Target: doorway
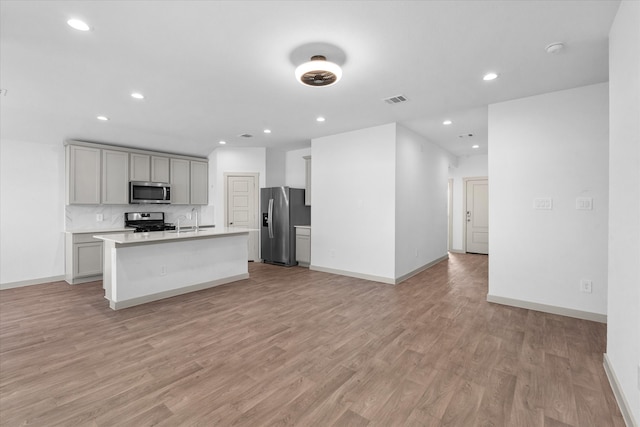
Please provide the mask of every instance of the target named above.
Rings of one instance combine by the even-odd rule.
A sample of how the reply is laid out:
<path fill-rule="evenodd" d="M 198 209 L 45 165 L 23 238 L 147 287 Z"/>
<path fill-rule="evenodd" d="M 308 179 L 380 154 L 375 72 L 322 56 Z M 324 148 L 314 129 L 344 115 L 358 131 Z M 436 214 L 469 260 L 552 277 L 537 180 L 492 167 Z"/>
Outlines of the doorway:
<path fill-rule="evenodd" d="M 465 252 L 469 253 L 488 254 L 489 250 L 488 193 L 488 179 L 485 177 L 481 178 L 464 178 L 464 217 L 465 225 L 463 229 L 465 233 Z"/>
<path fill-rule="evenodd" d="M 258 245 L 259 241 L 258 234 L 258 211 L 259 203 L 258 196 L 259 194 L 257 186 L 259 181 L 259 173 L 224 173 L 225 187 L 225 196 L 224 221 L 226 227 L 236 227 L 256 229 L 256 231 L 249 232 L 248 241 L 248 257 L 249 261 L 255 261 L 259 259 Z"/>

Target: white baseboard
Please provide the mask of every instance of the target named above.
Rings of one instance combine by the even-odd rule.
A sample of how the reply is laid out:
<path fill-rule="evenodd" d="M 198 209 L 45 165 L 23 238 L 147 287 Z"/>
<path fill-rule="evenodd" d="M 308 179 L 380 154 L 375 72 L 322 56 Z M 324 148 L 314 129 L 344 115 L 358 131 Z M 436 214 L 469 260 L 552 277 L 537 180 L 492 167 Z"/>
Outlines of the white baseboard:
<path fill-rule="evenodd" d="M 314 265 L 310 265 L 310 270 L 312 270 L 334 274 L 351 277 L 358 278 L 371 281 L 379 282 L 389 284 L 395 284 L 395 280 L 392 278 L 371 275 L 348 271 L 322 267 Z"/>
<path fill-rule="evenodd" d="M 514 299 L 488 294 L 487 297 L 488 302 L 534 310 L 547 313 L 560 315 L 570 317 L 602 323 L 607 323 L 607 316 L 602 314 L 555 306 L 527 301 Z"/>
<path fill-rule="evenodd" d="M 122 309 L 138 305 L 188 293 L 206 289 L 249 278 L 249 273 L 244 273 L 238 275 L 216 280 L 193 285 L 176 289 L 161 292 L 153 294 L 121 301 L 110 301 L 110 308 L 114 310 Z"/>
<path fill-rule="evenodd" d="M 396 279 L 385 277 L 365 274 L 349 271 L 334 269 L 312 265 L 309 266 L 310 270 L 318 271 L 362 279 L 389 284 L 397 284 L 423 271 L 444 260 L 448 259 L 448 255 L 446 255 L 422 266 Z"/>
<path fill-rule="evenodd" d="M 449 258 L 448 254 L 441 257 L 418 268 L 400 277 L 395 279 L 395 284 L 398 284 L 416 275 L 445 260 Z"/>
<path fill-rule="evenodd" d="M 624 420 L 628 427 L 638 427 L 638 423 L 634 419 L 633 414 L 620 386 L 619 382 L 606 352 L 603 359 L 604 369 L 610 384 Z"/>
<path fill-rule="evenodd" d="M 54 276 L 35 279 L 26 280 L 22 281 L 10 282 L 0 284 L 0 290 L 15 288 L 27 286 L 36 285 L 53 282 L 56 282 L 65 280 L 65 275 L 61 275 L 59 276 Z"/>
<path fill-rule="evenodd" d="M 97 275 L 95 276 L 86 277 L 80 278 L 74 278 L 76 279 L 70 278 L 66 278 L 65 280 L 68 284 L 75 285 L 79 284 L 92 282 L 99 281 L 103 279 L 103 275 Z"/>

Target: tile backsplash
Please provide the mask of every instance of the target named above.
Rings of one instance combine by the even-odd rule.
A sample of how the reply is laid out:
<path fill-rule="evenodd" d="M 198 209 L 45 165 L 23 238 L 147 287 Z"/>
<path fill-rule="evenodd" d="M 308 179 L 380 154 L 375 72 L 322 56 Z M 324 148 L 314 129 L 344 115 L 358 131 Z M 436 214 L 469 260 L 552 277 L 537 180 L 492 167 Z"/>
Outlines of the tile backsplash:
<path fill-rule="evenodd" d="M 65 206 L 65 231 L 98 230 L 120 229 L 124 227 L 124 212 L 165 212 L 165 221 L 169 223 L 176 223 L 179 217 L 182 225 L 195 225 L 195 216 L 192 215 L 192 220 L 187 220 L 187 214 L 191 214 L 193 207 L 198 213 L 200 225 L 214 225 L 214 206 L 186 205 L 69 205 Z"/>

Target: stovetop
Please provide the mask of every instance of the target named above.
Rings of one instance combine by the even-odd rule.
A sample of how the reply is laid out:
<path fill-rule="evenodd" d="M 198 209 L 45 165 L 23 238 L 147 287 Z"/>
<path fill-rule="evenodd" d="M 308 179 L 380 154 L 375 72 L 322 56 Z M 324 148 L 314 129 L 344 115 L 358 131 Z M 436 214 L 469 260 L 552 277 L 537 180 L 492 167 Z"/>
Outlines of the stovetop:
<path fill-rule="evenodd" d="M 125 227 L 134 228 L 134 232 L 148 232 L 170 230 L 174 230 L 175 226 L 169 223 L 165 223 L 164 216 L 164 212 L 127 212 L 125 215 Z"/>

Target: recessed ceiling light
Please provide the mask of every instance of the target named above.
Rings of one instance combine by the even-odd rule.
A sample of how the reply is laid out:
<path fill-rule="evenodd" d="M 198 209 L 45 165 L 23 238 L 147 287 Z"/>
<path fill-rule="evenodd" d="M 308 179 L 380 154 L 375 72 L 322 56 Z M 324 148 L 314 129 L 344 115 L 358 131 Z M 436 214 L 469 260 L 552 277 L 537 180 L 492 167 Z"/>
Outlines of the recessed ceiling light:
<path fill-rule="evenodd" d="M 101 115 L 100 115 L 96 117 L 99 120 L 104 121 L 108 121 L 109 119 L 108 117 Z"/>
<path fill-rule="evenodd" d="M 319 117 L 317 117 L 316 120 L 318 122 L 324 122 L 325 120 L 325 118 L 321 116 Z"/>
<path fill-rule="evenodd" d="M 490 72 L 483 76 L 483 80 L 488 81 L 490 81 L 496 79 L 498 76 L 499 75 L 493 72 Z"/>
<path fill-rule="evenodd" d="M 137 99 L 144 99 L 144 95 L 140 93 L 136 92 L 132 93 L 131 92 L 131 97 Z"/>
<path fill-rule="evenodd" d="M 479 145 L 473 145 L 472 148 L 475 149 L 479 148 Z"/>
<path fill-rule="evenodd" d="M 68 25 L 73 28 L 80 31 L 89 31 L 90 29 L 89 25 L 85 23 L 85 22 L 78 19 L 69 19 L 67 22 Z"/>
<path fill-rule="evenodd" d="M 220 141 L 219 142 L 220 145 L 225 145 L 226 143 L 226 141 L 222 140 Z"/>
<path fill-rule="evenodd" d="M 450 120 L 446 120 L 441 124 L 446 125 L 451 125 L 452 123 L 452 121 Z"/>
<path fill-rule="evenodd" d="M 271 130 L 269 129 L 265 129 L 264 128 L 263 133 L 268 134 L 272 133 L 271 132 Z"/>

